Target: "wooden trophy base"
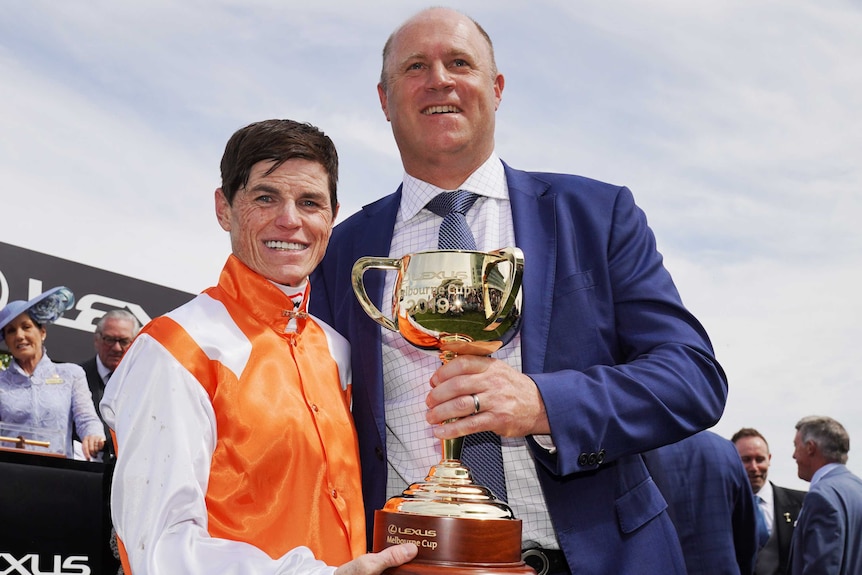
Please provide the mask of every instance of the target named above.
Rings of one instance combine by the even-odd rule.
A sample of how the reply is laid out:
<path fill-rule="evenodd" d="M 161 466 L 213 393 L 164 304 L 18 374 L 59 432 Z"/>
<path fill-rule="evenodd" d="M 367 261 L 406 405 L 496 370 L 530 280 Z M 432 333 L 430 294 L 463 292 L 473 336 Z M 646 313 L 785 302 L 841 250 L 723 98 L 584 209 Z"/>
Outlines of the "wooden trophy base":
<path fill-rule="evenodd" d="M 521 560 L 521 521 L 517 519 L 482 519 L 459 517 L 443 517 L 393 512 L 378 509 L 375 513 L 373 548 L 375 552 L 396 544 L 410 542 L 416 544 L 419 550 L 417 557 L 407 564 L 387 570 L 383 573 L 391 575 L 453 575 L 457 574 L 474 575 L 535 575 L 535 571 Z"/>

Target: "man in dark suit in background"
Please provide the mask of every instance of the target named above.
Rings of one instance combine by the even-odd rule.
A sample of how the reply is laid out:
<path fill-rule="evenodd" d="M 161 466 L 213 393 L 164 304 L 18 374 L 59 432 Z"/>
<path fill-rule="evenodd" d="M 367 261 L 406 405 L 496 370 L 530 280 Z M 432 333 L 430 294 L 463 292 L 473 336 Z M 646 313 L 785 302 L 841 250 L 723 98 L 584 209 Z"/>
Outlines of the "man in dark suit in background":
<path fill-rule="evenodd" d="M 689 575 L 735 575 L 752 573 L 757 552 L 755 504 L 746 472 L 732 443 L 719 435 L 707 430 L 675 443 L 642 454 L 652 476 L 668 503 L 668 511 L 678 533 Z"/>
<path fill-rule="evenodd" d="M 96 410 L 100 417 L 99 404 L 103 396 L 106 384 L 110 377 L 141 328 L 141 324 L 133 314 L 123 308 L 107 311 L 97 322 L 94 337 L 94 345 L 96 353 L 92 358 L 80 364 L 86 374 L 92 397 Z M 105 431 L 106 442 L 103 451 L 103 457 L 105 461 L 114 456 L 114 450 L 112 437 L 106 424 Z"/>
<path fill-rule="evenodd" d="M 731 440 L 735 445 L 747 473 L 753 491 L 759 502 L 770 536 L 766 544 L 758 554 L 755 569 L 755 575 L 785 575 L 788 571 L 788 558 L 794 526 L 806 492 L 780 487 L 766 479 L 771 461 L 771 455 L 767 440 L 754 428 L 742 428 L 733 435 Z"/>
<path fill-rule="evenodd" d="M 859 575 L 862 571 L 862 480 L 846 468 L 850 441 L 848 433 L 840 423 L 829 417 L 809 416 L 797 422 L 793 456 L 797 464 L 798 476 L 812 485 L 805 497 L 793 536 L 789 561 L 791 575 Z"/>

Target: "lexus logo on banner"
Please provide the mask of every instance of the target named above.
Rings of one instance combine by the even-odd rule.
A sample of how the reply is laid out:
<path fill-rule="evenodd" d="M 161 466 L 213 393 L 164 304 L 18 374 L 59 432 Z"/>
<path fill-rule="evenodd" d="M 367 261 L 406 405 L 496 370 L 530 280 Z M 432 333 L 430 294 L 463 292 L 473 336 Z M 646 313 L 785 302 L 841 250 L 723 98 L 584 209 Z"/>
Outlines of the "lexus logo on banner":
<path fill-rule="evenodd" d="M 95 354 L 94 339 L 95 324 L 105 312 L 114 309 L 126 309 L 137 317 L 142 325 L 192 299 L 195 295 L 181 291 L 0 242 L 0 310 L 12 300 L 29 300 L 48 289 L 58 286 L 67 286 L 74 294 L 76 302 L 56 323 L 46 326 L 47 334 L 45 348 L 53 361 L 79 363 L 88 360 Z M 6 352 L 5 343 L 0 340 L 0 350 Z"/>

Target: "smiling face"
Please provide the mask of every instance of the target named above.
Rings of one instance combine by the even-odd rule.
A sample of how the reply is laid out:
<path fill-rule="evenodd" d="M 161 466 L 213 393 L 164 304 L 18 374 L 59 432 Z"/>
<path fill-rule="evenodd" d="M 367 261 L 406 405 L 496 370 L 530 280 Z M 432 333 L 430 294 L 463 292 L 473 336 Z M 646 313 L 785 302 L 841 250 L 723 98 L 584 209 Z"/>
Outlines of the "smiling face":
<path fill-rule="evenodd" d="M 27 312 L 18 315 L 3 328 L 3 335 L 4 341 L 10 353 L 15 359 L 21 368 L 31 374 L 43 356 L 43 343 L 46 336 L 46 330 L 31 319 Z"/>
<path fill-rule="evenodd" d="M 457 186 L 489 157 L 494 148 L 495 113 L 500 102 L 504 85 L 503 76 L 497 73 L 489 42 L 469 18 L 452 10 L 436 8 L 424 11 L 409 21 L 393 35 L 384 64 L 383 81 L 378 87 L 380 102 L 387 119 L 391 122 L 394 136 L 406 171 L 412 175 L 445 188 Z M 454 184 L 439 181 L 441 169 L 450 178 L 457 180 Z"/>
<path fill-rule="evenodd" d="M 247 184 L 236 192 L 232 205 L 228 202 L 220 188 L 215 192 L 216 213 L 221 227 L 230 233 L 233 254 L 252 270 L 276 283 L 295 286 L 304 281 L 322 259 L 328 243 L 338 206 L 331 206 L 328 174 L 320 163 L 300 158 L 286 160 L 270 174 L 274 161 L 260 161 L 252 167 Z"/>
<path fill-rule="evenodd" d="M 767 444 L 762 438 L 754 436 L 740 437 L 735 444 L 746 471 L 754 493 L 759 492 L 766 482 L 771 459 Z"/>

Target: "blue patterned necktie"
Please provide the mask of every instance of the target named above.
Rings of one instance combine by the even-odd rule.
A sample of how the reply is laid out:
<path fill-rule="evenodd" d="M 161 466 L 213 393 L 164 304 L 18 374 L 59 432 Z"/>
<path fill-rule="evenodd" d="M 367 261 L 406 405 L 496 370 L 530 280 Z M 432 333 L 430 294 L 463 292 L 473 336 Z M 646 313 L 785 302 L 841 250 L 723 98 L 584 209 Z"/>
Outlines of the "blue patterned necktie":
<path fill-rule="evenodd" d="M 466 221 L 466 214 L 480 196 L 473 193 L 462 190 L 457 191 L 440 193 L 428 203 L 426 207 L 435 214 L 444 218 L 439 230 L 438 243 L 438 249 L 477 250 L 475 240 Z"/>
<path fill-rule="evenodd" d="M 502 501 L 507 501 L 507 495 L 503 465 L 500 436 L 490 431 L 485 431 L 469 435 L 464 438 L 461 461 L 471 470 L 475 484 L 489 488 L 496 498 Z M 425 206 L 435 214 L 444 218 L 439 230 L 438 241 L 438 249 L 477 250 L 474 237 L 467 224 L 465 215 L 477 200 L 479 195 L 462 190 L 440 193 Z"/>

